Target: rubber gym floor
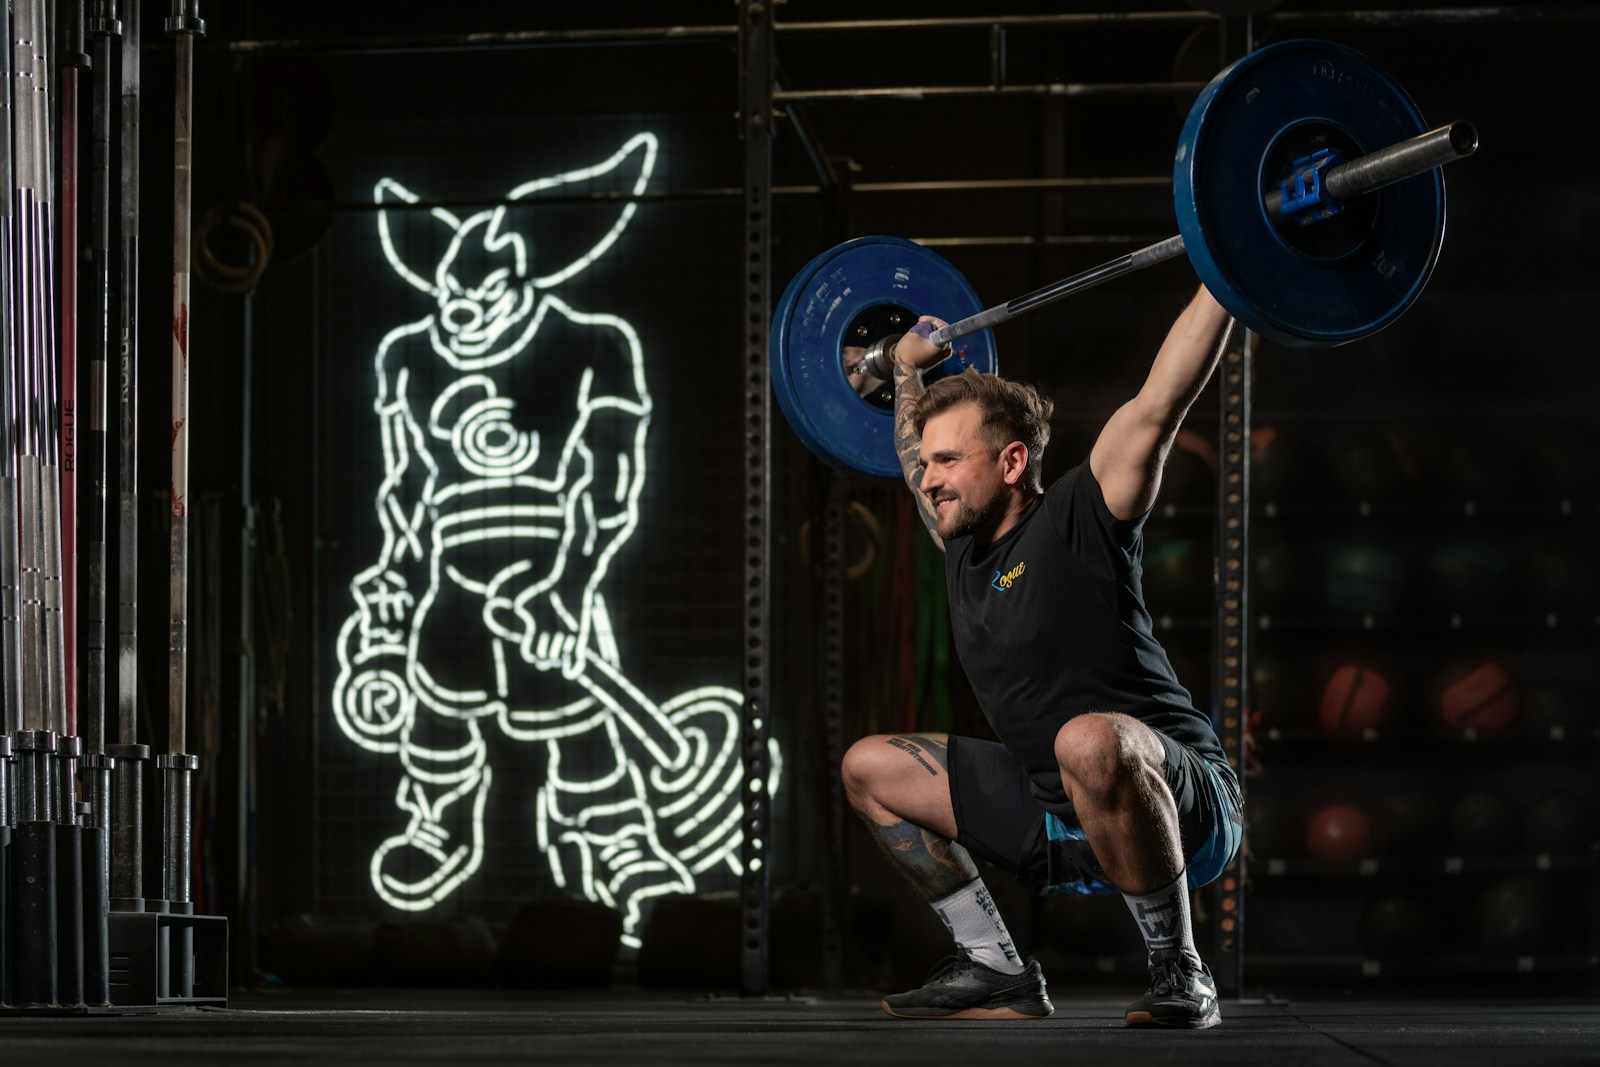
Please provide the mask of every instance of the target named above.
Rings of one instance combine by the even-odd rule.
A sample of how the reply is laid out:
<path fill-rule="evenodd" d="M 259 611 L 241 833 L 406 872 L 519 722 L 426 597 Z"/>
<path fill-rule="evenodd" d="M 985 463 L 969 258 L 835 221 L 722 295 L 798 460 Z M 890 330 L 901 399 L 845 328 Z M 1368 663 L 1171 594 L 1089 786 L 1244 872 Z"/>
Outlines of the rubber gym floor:
<path fill-rule="evenodd" d="M 0 1016 L 0 1046 L 5 1064 L 291 1063 L 816 1064 L 997 1064 L 1001 1063 L 1291 1065 L 1295 1067 L 1519 1067 L 1525 1065 L 1600 1064 L 1600 1006 L 1592 997 L 1536 1000 L 1475 999 L 1468 989 L 1448 998 L 1320 998 L 1224 1000 L 1222 1026 L 1200 1033 L 1123 1029 L 1122 1007 L 1137 991 L 1113 999 L 1106 991 L 1053 993 L 1056 1013 L 1041 1022 L 907 1022 L 884 1017 L 871 994 L 745 999 L 658 993 L 571 994 L 517 991 L 310 991 L 234 994 L 227 1007 L 80 1016 Z"/>

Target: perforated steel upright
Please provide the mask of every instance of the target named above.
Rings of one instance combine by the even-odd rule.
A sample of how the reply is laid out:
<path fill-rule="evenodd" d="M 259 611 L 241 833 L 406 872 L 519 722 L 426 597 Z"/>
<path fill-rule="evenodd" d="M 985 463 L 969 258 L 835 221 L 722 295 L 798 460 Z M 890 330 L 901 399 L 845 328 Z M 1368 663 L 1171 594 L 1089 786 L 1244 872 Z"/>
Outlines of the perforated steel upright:
<path fill-rule="evenodd" d="M 767 344 L 770 297 L 770 219 L 772 187 L 773 10 L 769 0 L 744 0 L 739 4 L 740 120 L 744 151 L 745 286 L 744 333 L 745 406 L 743 495 L 745 532 L 742 757 L 744 808 L 741 878 L 741 994 L 756 997 L 767 992 L 769 952 L 769 908 L 770 782 L 771 676 L 766 650 L 771 646 L 770 592 L 772 571 L 771 406 Z"/>
<path fill-rule="evenodd" d="M 1244 750 L 1250 661 L 1248 636 L 1249 502 L 1251 379 L 1256 334 L 1236 328 L 1224 345 L 1220 374 L 1220 412 L 1216 552 L 1217 576 L 1215 631 L 1214 691 L 1217 695 L 1218 733 L 1228 760 L 1243 785 L 1245 774 Z M 1243 847 L 1212 887 L 1216 940 L 1211 964 L 1221 996 L 1239 997 L 1243 982 L 1243 954 L 1245 855 Z"/>

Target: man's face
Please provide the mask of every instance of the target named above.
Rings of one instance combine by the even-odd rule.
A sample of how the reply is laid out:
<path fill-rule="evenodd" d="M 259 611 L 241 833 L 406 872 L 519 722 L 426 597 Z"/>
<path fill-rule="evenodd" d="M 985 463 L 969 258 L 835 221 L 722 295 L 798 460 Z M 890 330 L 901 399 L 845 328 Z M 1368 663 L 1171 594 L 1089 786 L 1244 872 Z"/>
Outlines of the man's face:
<path fill-rule="evenodd" d="M 993 531 L 1005 513 L 1008 501 L 1004 465 L 981 434 L 981 410 L 973 403 L 963 403 L 931 417 L 925 424 L 918 455 L 924 468 L 921 487 L 934 508 L 939 536 L 944 539 Z"/>

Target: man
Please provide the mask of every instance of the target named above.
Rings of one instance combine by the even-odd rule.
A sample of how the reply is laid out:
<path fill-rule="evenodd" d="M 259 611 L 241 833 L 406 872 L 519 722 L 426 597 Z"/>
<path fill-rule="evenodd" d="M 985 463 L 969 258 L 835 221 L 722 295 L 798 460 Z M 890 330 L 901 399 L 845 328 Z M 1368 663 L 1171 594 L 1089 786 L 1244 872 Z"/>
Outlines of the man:
<path fill-rule="evenodd" d="M 1053 405 L 1028 386 L 971 371 L 924 386 L 920 374 L 946 354 L 925 339 L 940 320 L 925 316 L 895 347 L 896 441 L 905 475 L 931 535 L 946 553 L 953 635 L 967 675 L 1000 743 L 933 734 L 868 737 L 852 746 L 842 765 L 847 796 L 879 844 L 952 932 L 958 951 L 918 989 L 884 998 L 886 1013 L 909 1018 L 1038 1018 L 1052 1013 L 1039 964 L 1020 956 L 974 864 L 975 855 L 1015 873 L 1024 886 L 1043 893 L 1122 892 L 1147 944 L 1152 985 L 1126 1012 L 1126 1025 L 1205 1028 L 1220 1022 L 1214 981 L 1194 948 L 1188 891 L 1215 878 L 1236 853 L 1241 833 L 1239 788 L 1208 718 L 1195 709 L 1154 635 L 1141 590 L 1142 525 L 1157 496 L 1163 464 L 1182 420 L 1215 368 L 1228 315 L 1203 288 L 1173 325 L 1140 392 L 1110 418 L 1084 462 L 1044 491 L 1039 476 Z"/>

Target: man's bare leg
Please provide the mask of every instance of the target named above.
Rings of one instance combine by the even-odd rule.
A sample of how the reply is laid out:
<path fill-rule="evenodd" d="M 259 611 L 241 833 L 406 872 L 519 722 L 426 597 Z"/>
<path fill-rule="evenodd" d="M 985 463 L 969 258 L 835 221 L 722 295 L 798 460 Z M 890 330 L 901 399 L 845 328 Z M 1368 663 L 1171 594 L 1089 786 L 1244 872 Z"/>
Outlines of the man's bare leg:
<path fill-rule="evenodd" d="M 992 970 L 1007 974 L 1021 974 L 1025 967 L 968 851 L 954 841 L 957 831 L 950 795 L 948 768 L 948 737 L 938 734 L 873 735 L 856 743 L 844 758 L 843 775 L 847 796 L 875 841 L 921 899 L 929 903 L 951 931 L 961 952 Z"/>
<path fill-rule="evenodd" d="M 1072 719 L 1057 733 L 1056 754 L 1063 784 L 1094 854 L 1109 879 L 1120 889 L 1147 945 L 1154 981 L 1151 992 L 1128 1010 L 1127 1024 L 1208 1027 L 1219 1021 L 1214 988 L 1195 947 L 1176 803 L 1165 781 L 1166 750 L 1148 726 L 1123 714 L 1085 714 Z"/>

